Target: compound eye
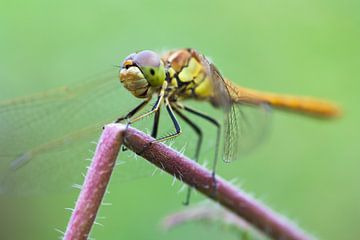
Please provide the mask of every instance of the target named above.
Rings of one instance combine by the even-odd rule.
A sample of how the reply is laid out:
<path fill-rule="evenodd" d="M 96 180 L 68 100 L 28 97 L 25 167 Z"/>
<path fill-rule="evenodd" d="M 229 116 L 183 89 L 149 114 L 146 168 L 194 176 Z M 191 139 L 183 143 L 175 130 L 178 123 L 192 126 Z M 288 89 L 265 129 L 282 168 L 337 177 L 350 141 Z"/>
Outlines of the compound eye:
<path fill-rule="evenodd" d="M 160 58 L 158 54 L 152 51 L 148 50 L 145 50 L 138 53 L 134 56 L 133 55 L 133 60 L 136 65 L 140 67 L 159 67 L 160 65 Z"/>

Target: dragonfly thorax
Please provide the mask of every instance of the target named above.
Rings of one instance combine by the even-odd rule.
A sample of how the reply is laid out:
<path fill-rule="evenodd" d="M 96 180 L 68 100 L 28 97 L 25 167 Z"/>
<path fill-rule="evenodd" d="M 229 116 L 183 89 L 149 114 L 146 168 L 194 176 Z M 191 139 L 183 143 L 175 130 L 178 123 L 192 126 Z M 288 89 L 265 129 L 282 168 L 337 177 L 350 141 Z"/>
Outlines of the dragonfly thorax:
<path fill-rule="evenodd" d="M 170 88 L 170 94 L 171 99 L 186 99 L 190 98 L 198 100 L 208 100 L 212 97 L 213 93 L 213 87 L 212 82 L 207 70 L 199 56 L 193 49 L 182 49 L 170 52 L 161 57 L 165 63 L 168 76 L 167 80 L 168 82 L 168 88 Z"/>

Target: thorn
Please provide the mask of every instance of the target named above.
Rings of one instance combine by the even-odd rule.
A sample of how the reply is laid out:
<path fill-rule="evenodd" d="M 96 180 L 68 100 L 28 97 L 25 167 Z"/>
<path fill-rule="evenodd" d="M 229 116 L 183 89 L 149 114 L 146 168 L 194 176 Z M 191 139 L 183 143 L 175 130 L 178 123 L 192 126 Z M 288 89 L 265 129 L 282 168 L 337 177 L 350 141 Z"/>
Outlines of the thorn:
<path fill-rule="evenodd" d="M 186 146 L 183 146 L 179 151 L 181 155 L 184 155 Z"/>
<path fill-rule="evenodd" d="M 104 206 L 112 206 L 112 203 L 110 203 L 102 202 L 101 205 Z"/>
<path fill-rule="evenodd" d="M 182 174 L 179 170 L 178 172 L 179 178 L 181 182 L 183 182 L 182 178 Z"/>
<path fill-rule="evenodd" d="M 176 177 L 174 173 L 172 182 L 171 186 L 174 186 L 176 182 L 177 178 Z"/>
<path fill-rule="evenodd" d="M 65 232 L 57 228 L 54 228 L 55 231 L 61 234 L 62 234 L 63 237 L 65 234 Z"/>
<path fill-rule="evenodd" d="M 163 167 L 161 168 L 165 170 L 165 168 L 162 162 L 160 162 L 160 165 Z"/>
<path fill-rule="evenodd" d="M 183 192 L 185 190 L 186 186 L 185 184 L 182 184 L 178 191 L 177 192 L 178 194 Z"/>
<path fill-rule="evenodd" d="M 124 164 L 127 162 L 125 161 L 120 160 L 116 161 L 116 162 L 115 166 L 119 166 Z"/>
<path fill-rule="evenodd" d="M 171 148 L 173 148 L 174 142 L 175 141 L 169 141 L 168 147 L 169 146 Z"/>
<path fill-rule="evenodd" d="M 75 210 L 72 208 L 65 208 L 65 210 L 72 212 Z"/>
<path fill-rule="evenodd" d="M 158 170 L 157 166 L 156 168 L 155 166 L 154 170 L 151 175 L 154 176 Z"/>
<path fill-rule="evenodd" d="M 81 190 L 83 186 L 80 184 L 73 184 L 72 186 L 73 188 Z"/>
<path fill-rule="evenodd" d="M 94 224 L 99 226 L 104 227 L 104 225 L 98 222 L 94 221 Z"/>

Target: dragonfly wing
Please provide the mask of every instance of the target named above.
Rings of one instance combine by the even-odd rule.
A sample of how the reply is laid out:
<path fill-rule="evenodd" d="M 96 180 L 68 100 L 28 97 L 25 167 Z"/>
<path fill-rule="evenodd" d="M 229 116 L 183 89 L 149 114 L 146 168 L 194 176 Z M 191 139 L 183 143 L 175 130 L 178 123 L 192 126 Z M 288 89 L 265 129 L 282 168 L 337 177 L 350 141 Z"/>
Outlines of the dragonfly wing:
<path fill-rule="evenodd" d="M 85 160 L 91 158 L 96 145 L 91 143 L 97 141 L 105 124 L 113 121 L 129 110 L 130 105 L 137 103 L 131 98 L 124 100 L 125 93 L 116 79 L 116 74 L 113 70 L 111 74 L 104 74 L 73 88 L 63 88 L 23 98 L 0 102 L 0 192 L 28 193 L 49 192 L 57 192 L 64 189 L 70 188 L 72 184 L 82 182 L 82 176 L 90 162 Z M 124 180 L 130 175 L 138 176 L 142 174 L 142 170 L 123 170 Z M 125 164 L 124 168 L 134 168 L 133 164 Z"/>
<path fill-rule="evenodd" d="M 224 131 L 224 156 L 223 158 L 225 162 L 230 162 L 239 158 L 249 153 L 255 147 L 260 144 L 267 134 L 268 132 L 271 121 L 271 108 L 266 104 L 253 105 L 251 104 L 233 104 L 227 113 L 225 118 Z"/>
<path fill-rule="evenodd" d="M 226 86 L 223 78 L 221 74 L 214 64 L 207 58 L 202 54 L 198 52 L 195 50 L 193 50 L 193 54 L 199 59 L 205 69 L 205 70 L 207 74 L 210 78 L 212 82 L 213 88 L 213 95 L 210 101 L 213 105 L 217 107 L 221 107 L 223 110 L 228 111 L 231 107 L 232 102 L 231 97 L 228 90 Z"/>
<path fill-rule="evenodd" d="M 268 130 L 270 123 L 270 106 L 265 103 L 260 102 L 246 103 L 236 103 L 232 101 L 231 94 L 237 94 L 235 93 L 229 93 L 232 89 L 228 87 L 226 82 L 221 74 L 214 64 L 203 55 L 199 53 L 195 52 L 198 57 L 206 69 L 208 76 L 210 76 L 213 84 L 213 96 L 210 102 L 215 106 L 220 107 L 225 111 L 224 128 L 224 147 L 223 158 L 226 163 L 239 158 L 249 152 L 262 141 Z"/>

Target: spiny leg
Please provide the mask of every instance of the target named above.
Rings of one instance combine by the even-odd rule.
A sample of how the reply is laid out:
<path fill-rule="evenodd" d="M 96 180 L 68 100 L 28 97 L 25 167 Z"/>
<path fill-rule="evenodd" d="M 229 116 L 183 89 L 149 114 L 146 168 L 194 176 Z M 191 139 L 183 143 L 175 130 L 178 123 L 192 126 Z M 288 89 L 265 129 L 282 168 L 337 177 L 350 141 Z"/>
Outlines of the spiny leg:
<path fill-rule="evenodd" d="M 157 112 L 161 104 L 164 97 L 165 91 L 167 86 L 167 82 L 165 80 L 161 89 L 158 97 L 156 102 L 151 110 L 131 120 L 130 123 L 131 124 L 142 119 L 147 116 L 155 112 Z"/>
<path fill-rule="evenodd" d="M 201 128 L 197 125 L 180 111 L 175 106 L 173 109 L 176 114 L 180 117 L 194 130 L 198 137 L 198 138 L 195 155 L 194 157 L 196 162 L 198 162 L 201 145 L 202 144 L 203 134 Z"/>
<path fill-rule="evenodd" d="M 156 113 L 159 109 L 164 96 L 167 85 L 167 83 L 165 80 L 162 86 L 158 97 L 157 100 L 151 110 L 129 121 L 128 120 L 127 127 L 133 123 L 144 118 L 145 117 L 155 112 Z M 149 98 L 145 100 L 131 111 L 124 117 L 118 118 L 116 122 L 117 123 L 125 119 L 128 119 L 132 117 L 133 116 L 145 106 L 151 99 L 151 97 L 149 97 Z M 127 149 L 123 146 L 122 149 L 124 151 Z"/>
<path fill-rule="evenodd" d="M 124 120 L 127 120 L 133 116 L 138 112 L 145 106 L 148 104 L 151 99 L 150 97 L 142 102 L 129 112 L 123 117 L 119 117 L 115 122 L 115 123 L 119 123 Z M 123 145 L 121 149 L 123 150 L 121 151 L 125 151 L 128 149 Z M 128 121 L 127 126 L 128 128 L 129 123 Z"/>
<path fill-rule="evenodd" d="M 177 115 L 183 119 L 194 131 L 198 137 L 195 154 L 194 160 L 196 161 L 194 162 L 198 162 L 199 158 L 200 151 L 203 137 L 203 134 L 201 128 L 198 126 L 181 112 L 175 106 L 173 109 Z M 184 203 L 182 204 L 187 205 L 190 203 L 192 188 L 191 186 L 190 186 L 189 185 L 186 198 Z"/>
<path fill-rule="evenodd" d="M 151 99 L 152 98 L 148 98 L 141 103 L 132 110 L 124 117 L 119 118 L 114 122 L 117 123 L 118 123 L 123 120 L 128 119 L 135 115 L 138 112 L 146 105 L 148 104 Z M 138 120 L 142 118 L 142 116 L 146 116 L 155 111 L 156 113 L 159 109 L 159 107 L 161 103 L 162 97 L 160 94 L 157 100 L 152 108 L 152 110 L 136 118 Z M 127 127 L 135 121 L 133 121 L 129 120 L 127 123 Z M 122 151 L 126 151 L 128 149 L 124 146 L 122 146 Z M 155 123 L 154 121 L 154 125 L 155 127 Z"/>
<path fill-rule="evenodd" d="M 116 123 L 118 123 L 126 119 L 128 119 L 135 115 L 138 112 L 146 105 L 148 104 L 151 99 L 152 98 L 149 98 L 147 99 L 142 102 L 137 106 L 133 109 L 127 114 L 123 117 L 119 117 L 115 122 Z"/>
<path fill-rule="evenodd" d="M 165 91 L 167 86 L 167 82 L 165 81 L 163 84 L 158 97 L 154 105 L 151 110 L 131 120 L 127 123 L 129 125 L 144 118 L 144 117 L 148 116 L 153 113 L 157 113 L 159 111 L 160 107 L 161 104 L 164 97 Z M 135 109 L 140 108 L 136 111 L 134 110 L 135 113 L 132 114 L 132 116 L 144 106 L 145 104 L 143 105 L 141 104 Z M 155 119 L 154 126 L 156 126 L 156 133 L 157 131 L 158 120 Z M 121 149 L 124 151 L 127 149 L 124 147 Z M 146 100 L 148 101 L 146 102 L 150 101 L 151 98 L 150 98 Z M 155 118 L 158 118 L 158 117 L 155 116 Z"/>
<path fill-rule="evenodd" d="M 216 140 L 215 153 L 212 170 L 212 176 L 214 184 L 214 195 L 216 195 L 216 180 L 215 176 L 217 163 L 219 152 L 219 148 L 221 132 L 221 126 L 219 122 L 214 118 L 208 115 L 203 113 L 196 110 L 183 105 L 180 105 L 178 106 L 185 110 L 206 120 L 211 123 L 217 127 L 217 133 Z"/>
<path fill-rule="evenodd" d="M 159 122 L 160 114 L 160 110 L 161 110 L 159 107 L 158 111 L 155 112 L 154 120 L 153 124 L 152 133 L 151 131 L 151 136 L 156 139 L 158 131 Z"/>
<path fill-rule="evenodd" d="M 168 113 L 172 121 L 175 128 L 175 132 L 171 134 L 164 136 L 154 140 L 151 142 L 145 145 L 143 151 L 149 147 L 152 143 L 165 141 L 176 137 L 181 134 L 181 129 L 180 125 L 177 120 L 174 114 L 172 107 L 171 107 L 167 98 L 165 98 L 165 105 Z M 158 108 L 158 110 L 156 112 L 160 110 Z"/>
<path fill-rule="evenodd" d="M 181 129 L 180 125 L 177 120 L 175 116 L 172 108 L 170 104 L 169 103 L 168 99 L 165 99 L 165 105 L 168 113 L 172 121 L 175 128 L 175 133 L 170 134 L 166 136 L 161 137 L 158 139 L 156 139 L 152 142 L 160 142 L 168 140 L 176 137 L 181 134 Z"/>

